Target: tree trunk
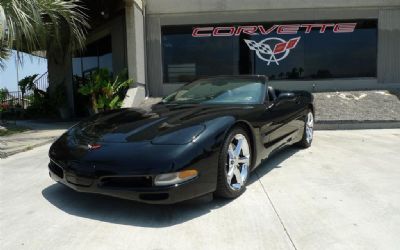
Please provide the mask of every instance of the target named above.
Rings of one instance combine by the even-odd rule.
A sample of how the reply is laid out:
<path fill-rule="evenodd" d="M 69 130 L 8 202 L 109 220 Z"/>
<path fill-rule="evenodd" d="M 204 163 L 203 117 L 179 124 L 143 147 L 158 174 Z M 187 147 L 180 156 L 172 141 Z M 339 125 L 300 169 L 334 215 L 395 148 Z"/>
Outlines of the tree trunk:
<path fill-rule="evenodd" d="M 72 115 L 74 112 L 73 88 L 72 79 L 72 60 L 71 53 L 68 46 L 64 46 L 61 48 L 54 44 L 50 44 L 47 50 L 48 75 L 49 87 L 48 91 L 50 96 L 52 96 L 56 88 L 59 84 L 63 84 L 66 90 L 67 101 L 66 105 L 69 109 Z"/>

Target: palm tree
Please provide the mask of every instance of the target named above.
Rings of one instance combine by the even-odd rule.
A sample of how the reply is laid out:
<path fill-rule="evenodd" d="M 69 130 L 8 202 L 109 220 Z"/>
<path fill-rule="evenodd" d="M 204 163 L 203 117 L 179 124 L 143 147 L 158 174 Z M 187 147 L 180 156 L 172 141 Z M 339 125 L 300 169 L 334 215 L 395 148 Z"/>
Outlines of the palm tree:
<path fill-rule="evenodd" d="M 83 12 L 83 8 L 80 4 L 80 0 L 1 0 L 0 5 L 0 13 L 2 8 L 5 16 L 5 29 L 4 39 L 0 38 L 0 61 L 6 59 L 8 55 L 7 50 L 13 49 L 30 53 L 45 50 L 49 53 L 49 50 L 74 50 L 83 48 L 85 44 L 86 28 L 88 28 L 87 17 Z"/>

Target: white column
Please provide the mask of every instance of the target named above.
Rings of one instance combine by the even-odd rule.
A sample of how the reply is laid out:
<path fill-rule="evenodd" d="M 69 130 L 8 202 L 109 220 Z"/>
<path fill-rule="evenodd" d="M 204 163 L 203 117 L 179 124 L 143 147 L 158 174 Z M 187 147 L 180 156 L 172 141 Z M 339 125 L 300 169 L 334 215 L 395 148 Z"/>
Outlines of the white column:
<path fill-rule="evenodd" d="M 139 105 L 145 98 L 145 65 L 144 32 L 143 13 L 143 5 L 141 0 L 125 0 L 126 5 L 125 8 L 126 24 L 127 60 L 129 77 L 133 79 L 135 83 L 128 91 L 123 102 L 123 107 L 134 107 Z"/>

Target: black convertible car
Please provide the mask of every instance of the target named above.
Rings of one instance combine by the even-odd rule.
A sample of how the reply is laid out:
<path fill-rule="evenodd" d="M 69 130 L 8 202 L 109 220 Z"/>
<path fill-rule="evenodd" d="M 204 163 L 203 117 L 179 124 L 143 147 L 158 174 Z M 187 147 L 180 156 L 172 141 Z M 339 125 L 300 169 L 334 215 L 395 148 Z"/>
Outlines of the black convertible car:
<path fill-rule="evenodd" d="M 77 191 L 97 193 L 149 203 L 173 203 L 213 193 L 219 197 L 234 198 L 243 193 L 251 172 L 274 151 L 288 145 L 296 144 L 302 147 L 308 147 L 312 144 L 314 113 L 312 94 L 304 91 L 288 92 L 276 90 L 267 85 L 267 79 L 263 76 L 221 76 L 197 80 L 184 86 L 151 107 L 150 111 L 138 109 L 120 109 L 100 113 L 75 125 L 54 142 L 49 151 L 50 161 L 49 165 L 50 175 L 53 179 Z"/>

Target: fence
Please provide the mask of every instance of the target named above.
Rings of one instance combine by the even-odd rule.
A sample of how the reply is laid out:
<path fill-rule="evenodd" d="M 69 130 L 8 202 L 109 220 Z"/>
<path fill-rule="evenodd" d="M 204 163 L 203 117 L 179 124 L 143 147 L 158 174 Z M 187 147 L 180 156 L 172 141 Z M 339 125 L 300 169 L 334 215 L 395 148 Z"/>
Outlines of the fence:
<path fill-rule="evenodd" d="M 46 91 L 49 85 L 48 76 L 48 72 L 45 72 L 45 73 L 36 78 L 34 81 L 36 88 L 41 90 Z"/>
<path fill-rule="evenodd" d="M 2 109 L 26 109 L 30 104 L 34 91 L 32 90 L 27 90 L 23 96 L 21 91 L 11 91 L 7 93 L 1 102 Z M 34 81 L 35 89 L 46 91 L 49 85 L 48 80 L 48 74 L 47 72 L 37 77 Z"/>

